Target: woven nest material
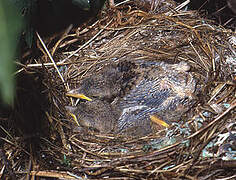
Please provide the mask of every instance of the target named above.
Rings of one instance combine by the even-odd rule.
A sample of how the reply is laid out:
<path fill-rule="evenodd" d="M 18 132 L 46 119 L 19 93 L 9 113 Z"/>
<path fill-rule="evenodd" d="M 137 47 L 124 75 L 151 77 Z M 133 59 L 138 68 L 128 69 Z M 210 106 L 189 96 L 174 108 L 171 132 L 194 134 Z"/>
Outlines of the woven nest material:
<path fill-rule="evenodd" d="M 25 64 L 26 69 L 34 70 L 41 68 L 45 76 L 44 83 L 48 88 L 48 94 L 51 104 L 51 109 L 47 113 L 50 126 L 50 137 L 43 138 L 39 162 L 40 168 L 36 171 L 31 171 L 31 175 L 38 176 L 53 177 L 69 179 L 98 179 L 102 178 L 117 179 L 214 179 L 226 177 L 235 178 L 236 163 L 235 158 L 236 131 L 235 120 L 236 93 L 235 88 L 236 75 L 235 69 L 236 45 L 235 34 L 231 31 L 218 26 L 206 19 L 202 19 L 196 12 L 179 10 L 173 3 L 160 11 L 151 12 L 146 6 L 137 6 L 134 2 L 129 2 L 121 5 L 114 9 L 103 10 L 97 21 L 91 25 L 66 32 L 61 36 L 47 42 L 48 53 L 42 43 L 38 46 L 44 54 L 38 61 L 44 64 Z M 185 116 L 186 121 L 174 125 L 155 134 L 143 137 L 126 137 L 121 135 L 103 134 L 92 132 L 86 132 L 76 133 L 71 130 L 71 124 L 76 125 L 67 113 L 65 106 L 75 104 L 75 100 L 66 96 L 66 92 L 77 87 L 82 80 L 95 72 L 99 72 L 103 67 L 115 61 L 126 60 L 163 61 L 173 63 L 184 61 L 188 63 L 201 85 L 198 101 Z"/>

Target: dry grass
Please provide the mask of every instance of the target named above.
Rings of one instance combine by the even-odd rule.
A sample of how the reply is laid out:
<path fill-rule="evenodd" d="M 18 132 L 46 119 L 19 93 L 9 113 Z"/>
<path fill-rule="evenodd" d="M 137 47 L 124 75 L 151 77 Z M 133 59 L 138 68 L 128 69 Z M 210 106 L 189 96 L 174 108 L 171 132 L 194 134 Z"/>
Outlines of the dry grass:
<path fill-rule="evenodd" d="M 236 103 L 235 92 L 235 72 L 233 62 L 228 63 L 227 57 L 235 57 L 235 44 L 230 43 L 230 38 L 236 36 L 233 32 L 218 26 L 206 19 L 202 19 L 196 12 L 170 9 L 164 9 L 163 12 L 151 13 L 144 7 L 140 9 L 130 2 L 116 8 L 103 11 L 99 20 L 86 28 L 70 29 L 62 35 L 56 37 L 57 41 L 47 41 L 46 46 L 42 47 L 43 41 L 37 45 L 44 54 L 38 61 L 44 63 L 25 64 L 23 69 L 34 71 L 34 68 L 42 68 L 45 74 L 44 82 L 48 89 L 51 108 L 47 113 L 51 131 L 50 137 L 41 138 L 41 157 L 35 162 L 31 161 L 34 165 L 33 171 L 29 167 L 24 173 L 32 176 L 59 177 L 70 179 L 98 179 L 102 178 L 117 179 L 204 179 L 236 178 L 234 171 L 236 167 L 235 156 L 230 160 L 225 160 L 227 152 L 221 152 L 224 145 L 229 143 L 226 139 L 220 143 L 219 136 L 225 133 L 234 132 L 235 138 L 235 109 Z M 191 65 L 191 69 L 199 81 L 199 87 L 200 93 L 198 102 L 186 116 L 187 121 L 171 127 L 156 134 L 139 138 L 129 138 L 114 135 L 90 133 L 76 134 L 71 131 L 65 105 L 73 105 L 74 101 L 64 95 L 67 91 L 76 87 L 82 79 L 101 69 L 105 65 L 115 61 L 128 60 L 134 61 L 138 60 L 175 62 L 186 61 Z M 23 150 L 15 137 L 11 140 L 5 139 L 10 148 L 8 153 L 13 164 L 20 170 L 21 158 L 16 162 L 13 157 L 20 156 Z M 48 51 L 45 47 L 51 47 Z M 39 167 L 35 169 L 36 163 Z M 18 176 L 19 171 L 15 171 Z"/>

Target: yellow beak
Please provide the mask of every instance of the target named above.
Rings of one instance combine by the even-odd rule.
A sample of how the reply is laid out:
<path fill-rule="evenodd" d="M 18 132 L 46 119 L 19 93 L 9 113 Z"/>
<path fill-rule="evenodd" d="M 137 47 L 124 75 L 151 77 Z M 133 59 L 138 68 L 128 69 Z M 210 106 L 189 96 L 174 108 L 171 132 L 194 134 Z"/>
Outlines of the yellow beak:
<path fill-rule="evenodd" d="M 156 116 L 154 115 L 150 115 L 150 117 L 151 121 L 155 123 L 163 126 L 169 128 L 169 124 L 168 124 L 164 121 L 160 119 Z"/>
<path fill-rule="evenodd" d="M 78 122 L 78 120 L 75 114 L 71 113 L 69 113 L 72 118 L 76 123 L 79 127 L 80 126 Z"/>
<path fill-rule="evenodd" d="M 66 96 L 77 98 L 82 99 L 89 101 L 92 101 L 92 99 L 88 97 L 83 94 L 77 93 L 72 93 L 68 92 L 67 94 L 66 92 Z"/>

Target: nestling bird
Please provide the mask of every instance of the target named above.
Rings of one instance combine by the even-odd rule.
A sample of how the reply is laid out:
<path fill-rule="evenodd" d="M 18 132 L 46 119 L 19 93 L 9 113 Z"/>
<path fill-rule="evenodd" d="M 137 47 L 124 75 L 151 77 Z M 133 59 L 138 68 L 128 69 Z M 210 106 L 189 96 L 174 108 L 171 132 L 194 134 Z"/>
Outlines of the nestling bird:
<path fill-rule="evenodd" d="M 181 62 L 177 64 L 170 64 L 162 62 L 149 62 L 142 61 L 133 63 L 127 62 L 122 65 L 115 65 L 104 68 L 101 72 L 88 78 L 83 80 L 79 88 L 71 91 L 68 95 L 75 97 L 76 94 L 81 94 L 92 99 L 89 101 L 82 101 L 70 112 L 75 114 L 79 123 L 83 126 L 93 126 L 92 128 L 104 133 L 117 133 L 135 136 L 141 136 L 146 135 L 157 130 L 159 125 L 167 127 L 174 121 L 178 121 L 183 113 L 187 111 L 194 102 L 195 98 L 194 94 L 195 90 L 196 82 L 191 72 L 188 72 L 190 68 L 188 64 L 184 62 Z"/>

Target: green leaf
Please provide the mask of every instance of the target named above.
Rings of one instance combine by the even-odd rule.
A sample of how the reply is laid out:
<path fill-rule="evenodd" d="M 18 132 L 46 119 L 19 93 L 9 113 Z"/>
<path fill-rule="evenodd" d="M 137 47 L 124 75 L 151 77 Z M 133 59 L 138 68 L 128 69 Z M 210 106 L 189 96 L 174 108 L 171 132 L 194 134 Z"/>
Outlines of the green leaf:
<path fill-rule="evenodd" d="M 13 74 L 15 70 L 14 63 L 15 62 L 13 62 L 19 38 L 19 34 L 21 29 L 21 18 L 19 14 L 14 6 L 9 0 L 0 0 L 0 54 L 0 94 L 2 98 L 5 103 L 9 103 L 13 102 L 15 87 L 14 82 L 14 78 Z"/>
<path fill-rule="evenodd" d="M 21 15 L 23 20 L 24 20 L 23 28 L 22 29 L 25 35 L 25 40 L 28 46 L 29 47 L 31 48 L 33 44 L 34 38 L 34 31 L 35 33 L 32 23 L 33 25 L 33 18 L 35 15 L 37 11 L 37 0 L 9 0 L 16 8 L 16 9 L 20 16 Z"/>

